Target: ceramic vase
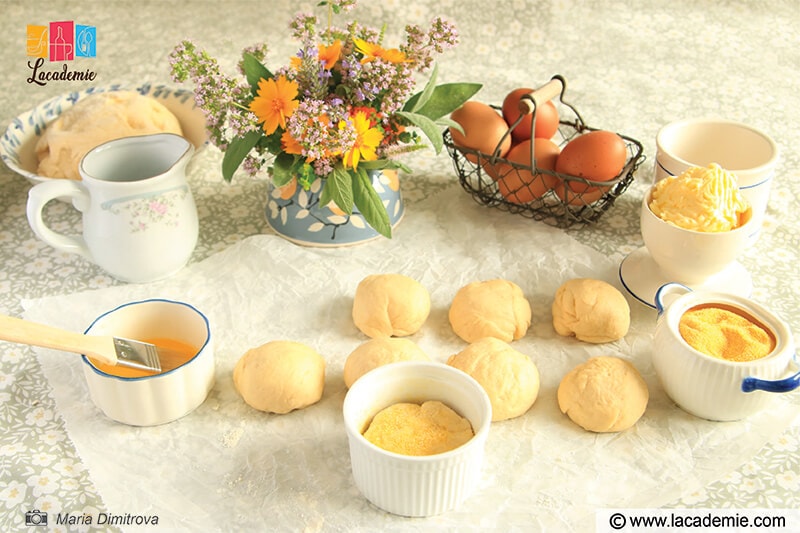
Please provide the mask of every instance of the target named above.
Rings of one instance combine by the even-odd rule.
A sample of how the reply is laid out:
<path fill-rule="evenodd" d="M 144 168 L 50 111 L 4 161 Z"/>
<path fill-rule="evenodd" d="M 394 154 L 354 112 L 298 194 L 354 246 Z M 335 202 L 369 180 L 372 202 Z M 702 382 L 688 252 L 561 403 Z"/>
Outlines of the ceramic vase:
<path fill-rule="evenodd" d="M 268 199 L 266 209 L 266 217 L 271 228 L 279 235 L 294 243 L 307 246 L 333 247 L 354 245 L 384 237 L 371 227 L 355 207 L 350 216 L 334 205 L 320 205 L 320 195 L 324 181 L 318 178 L 307 191 L 294 180 L 282 187 L 276 187 L 270 182 L 268 189 Z M 370 171 L 371 182 L 386 208 L 392 229 L 400 222 L 404 213 L 404 205 L 400 189 L 397 171 L 382 170 L 384 171 Z"/>

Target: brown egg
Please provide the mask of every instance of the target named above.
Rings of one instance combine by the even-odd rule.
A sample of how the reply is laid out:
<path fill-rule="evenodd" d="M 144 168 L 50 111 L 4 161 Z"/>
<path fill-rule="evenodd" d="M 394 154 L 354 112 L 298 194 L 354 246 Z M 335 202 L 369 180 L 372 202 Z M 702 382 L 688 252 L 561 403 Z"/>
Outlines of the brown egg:
<path fill-rule="evenodd" d="M 559 115 L 557 109 L 552 101 L 548 101 L 537 107 L 534 134 L 535 138 L 544 138 L 549 139 L 553 137 L 559 127 Z M 505 98 L 502 105 L 503 116 L 510 127 L 520 116 L 519 102 L 522 96 L 535 90 L 528 88 L 518 88 L 508 94 Z M 518 142 L 531 138 L 531 121 L 533 114 L 525 116 L 519 124 L 512 131 L 513 141 Z"/>
<path fill-rule="evenodd" d="M 498 177 L 498 189 L 505 199 L 512 203 L 521 204 L 528 203 L 543 196 L 559 182 L 557 177 L 543 173 L 535 173 L 529 170 L 515 167 L 506 163 L 496 164 L 494 170 Z M 554 170 L 561 149 L 549 139 L 535 138 L 533 145 L 537 169 Z M 531 141 L 530 139 L 513 146 L 505 158 L 515 163 L 531 167 Z"/>
<path fill-rule="evenodd" d="M 627 160 L 628 153 L 626 144 L 620 136 L 612 132 L 599 130 L 587 133 L 574 138 L 564 147 L 557 161 L 556 172 L 581 177 L 594 181 L 607 181 L 612 180 L 620 174 Z M 578 204 L 588 204 L 600 198 L 610 187 L 591 186 L 586 184 L 574 181 L 568 181 L 566 187 L 558 187 L 556 191 L 562 200 L 573 205 Z"/>
<path fill-rule="evenodd" d="M 465 130 L 463 134 L 454 128 L 449 128 L 454 144 L 459 147 L 468 148 L 479 151 L 487 157 L 492 156 L 500 143 L 499 157 L 504 157 L 510 149 L 512 140 L 510 135 L 503 137 L 508 131 L 508 125 L 499 113 L 489 105 L 475 101 L 469 101 L 451 113 L 450 118 L 459 124 Z M 477 162 L 477 157 L 473 154 L 465 154 L 470 161 Z"/>

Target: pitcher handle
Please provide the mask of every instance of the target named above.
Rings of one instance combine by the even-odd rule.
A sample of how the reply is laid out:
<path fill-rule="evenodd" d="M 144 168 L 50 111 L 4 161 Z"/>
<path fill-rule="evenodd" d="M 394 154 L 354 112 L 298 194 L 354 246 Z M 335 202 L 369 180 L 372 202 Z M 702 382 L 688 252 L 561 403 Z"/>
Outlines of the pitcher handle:
<path fill-rule="evenodd" d="M 75 208 L 82 212 L 89 208 L 89 193 L 81 183 L 77 181 L 64 179 L 55 180 L 36 184 L 29 192 L 27 206 L 27 216 L 30 227 L 39 239 L 51 246 L 59 250 L 80 255 L 91 260 L 91 254 L 84 239 L 79 236 L 68 236 L 55 232 L 46 225 L 43 219 L 43 209 L 48 202 L 60 197 L 70 198 Z"/>

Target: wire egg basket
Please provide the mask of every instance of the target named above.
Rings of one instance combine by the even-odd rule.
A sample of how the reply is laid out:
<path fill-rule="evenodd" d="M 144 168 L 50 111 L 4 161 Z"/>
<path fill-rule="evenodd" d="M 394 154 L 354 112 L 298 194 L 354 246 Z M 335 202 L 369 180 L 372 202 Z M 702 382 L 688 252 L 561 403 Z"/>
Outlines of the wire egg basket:
<path fill-rule="evenodd" d="M 491 155 L 476 150 L 455 145 L 448 128 L 444 133 L 444 144 L 454 164 L 461 186 L 480 204 L 517 214 L 561 228 L 567 228 L 596 222 L 614 203 L 633 181 L 635 172 L 644 160 L 642 144 L 633 138 L 617 133 L 625 143 L 628 156 L 623 168 L 615 178 L 605 181 L 596 181 L 536 166 L 535 143 L 531 143 L 531 165 L 525 165 L 499 156 L 501 146 L 509 134 L 523 119 L 526 113 L 532 114 L 530 129 L 534 129 L 537 107 L 557 96 L 561 104 L 558 130 L 551 140 L 561 148 L 575 137 L 598 129 L 587 126 L 575 107 L 563 99 L 567 82 L 557 74 L 547 84 L 520 99 L 520 117 L 509 128 Z"/>

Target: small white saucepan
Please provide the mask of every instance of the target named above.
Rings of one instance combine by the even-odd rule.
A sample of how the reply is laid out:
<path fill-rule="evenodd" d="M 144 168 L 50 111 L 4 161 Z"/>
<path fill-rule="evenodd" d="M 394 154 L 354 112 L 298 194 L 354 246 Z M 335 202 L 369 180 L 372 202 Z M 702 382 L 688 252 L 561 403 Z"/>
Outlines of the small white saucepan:
<path fill-rule="evenodd" d="M 655 298 L 659 315 L 654 335 L 653 364 L 667 395 L 685 411 L 702 418 L 721 421 L 739 420 L 763 409 L 774 398 L 773 393 L 788 392 L 800 387 L 800 376 L 795 359 L 795 349 L 791 332 L 787 324 L 767 309 L 747 298 L 724 293 L 698 290 L 694 291 L 679 283 L 668 283 L 659 288 Z M 709 355 L 695 349 L 684 340 L 679 331 L 679 322 L 684 313 L 698 305 L 710 305 L 729 309 L 766 329 L 775 339 L 775 348 L 763 358 L 745 362 L 731 361 Z"/>

